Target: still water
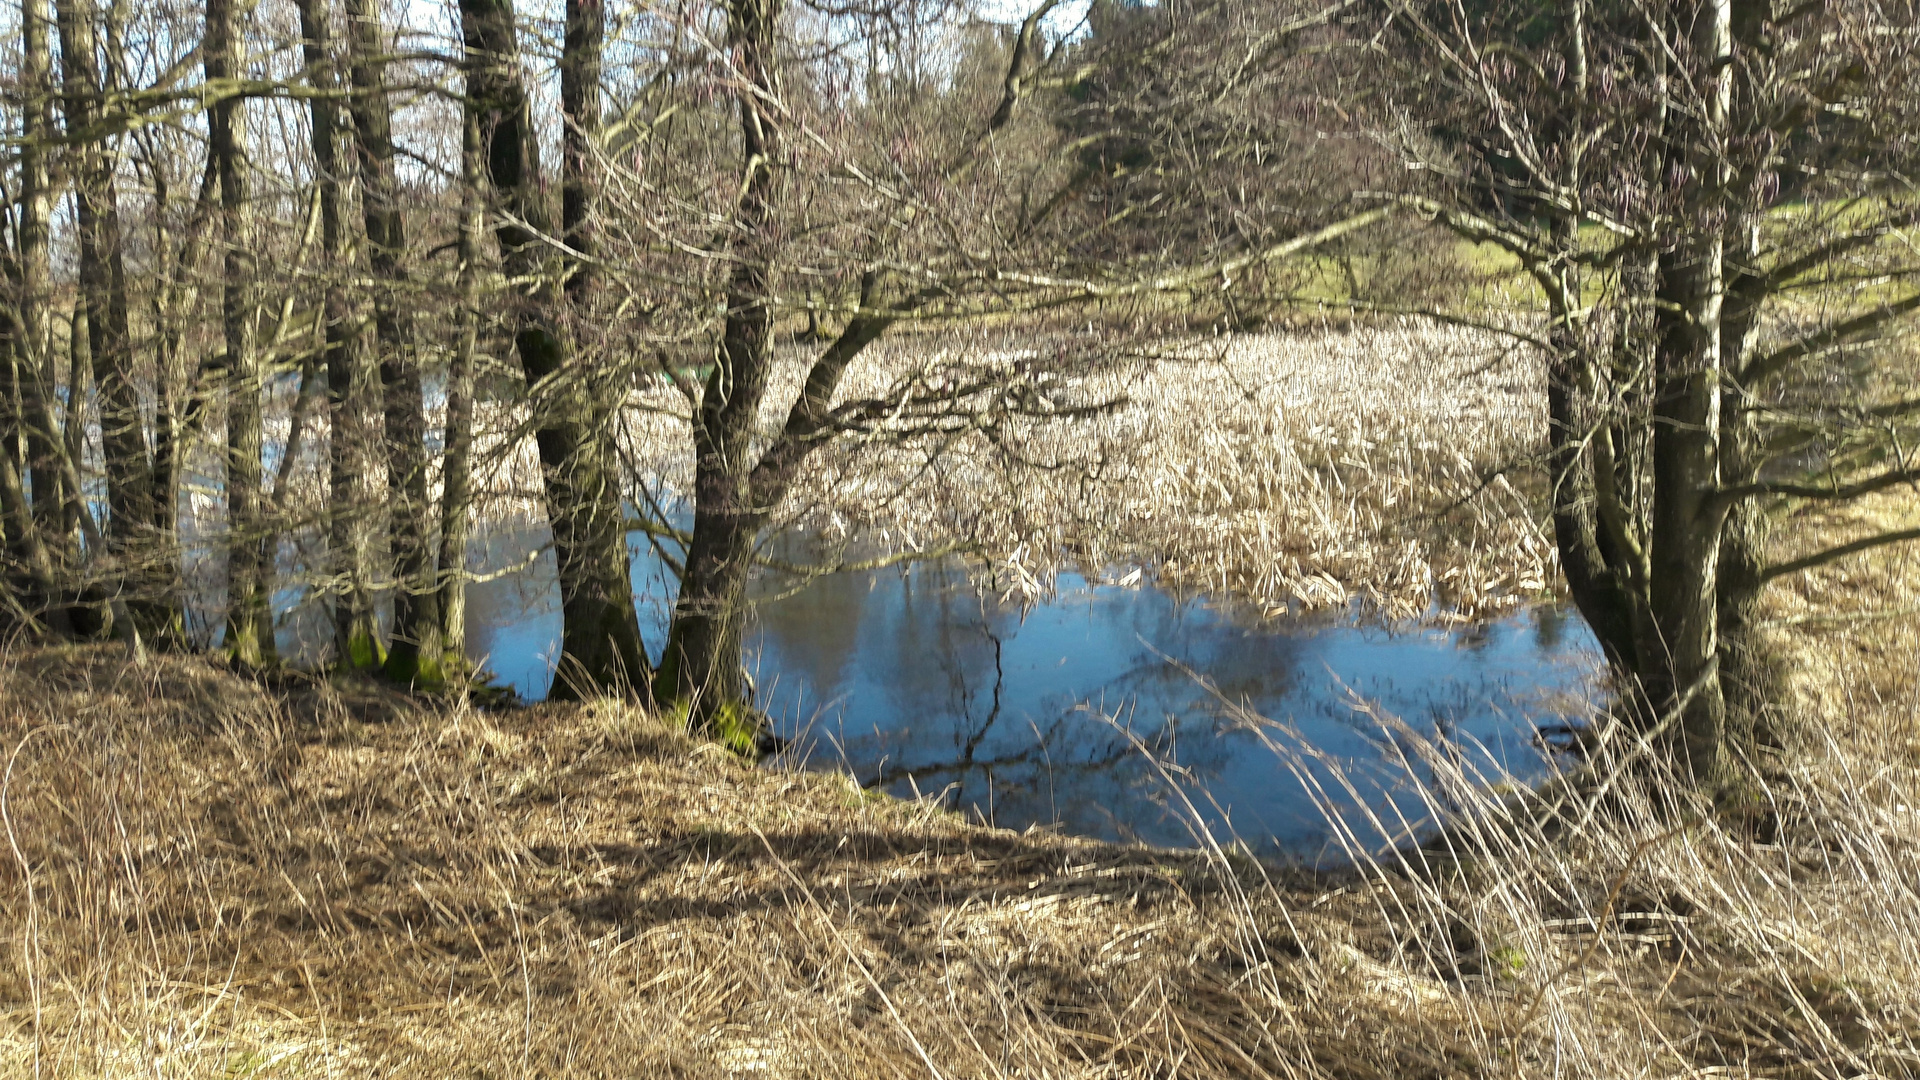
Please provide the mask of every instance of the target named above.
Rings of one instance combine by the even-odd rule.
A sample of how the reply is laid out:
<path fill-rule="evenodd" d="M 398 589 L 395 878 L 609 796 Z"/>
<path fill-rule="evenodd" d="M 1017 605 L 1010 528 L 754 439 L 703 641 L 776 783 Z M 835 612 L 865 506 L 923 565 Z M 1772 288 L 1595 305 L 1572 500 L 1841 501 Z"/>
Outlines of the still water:
<path fill-rule="evenodd" d="M 1263 619 L 1227 606 L 1063 574 L 1053 595 L 1027 606 L 978 585 L 958 559 L 815 578 L 802 587 L 773 573 L 761 582 L 747 650 L 759 698 L 800 762 L 850 772 L 862 783 L 902 795 L 933 795 L 972 817 L 1013 829 L 1038 825 L 1106 839 L 1191 847 L 1201 826 L 1222 842 L 1236 837 L 1257 851 L 1317 862 L 1351 859 L 1327 819 L 1331 810 L 1357 823 L 1359 845 L 1376 849 L 1416 831 L 1433 811 L 1410 783 L 1459 770 L 1487 784 L 1541 779 L 1553 766 L 1535 727 L 1583 722 L 1589 711 L 1598 648 L 1580 620 L 1550 607 L 1459 628 L 1390 630 L 1330 617 Z M 545 696 L 561 629 L 550 553 L 530 566 L 470 587 L 469 650 L 504 684 L 530 700 Z M 659 654 L 672 595 L 667 572 L 635 533 L 634 583 L 650 652 Z M 545 537 L 524 531 L 495 533 L 476 544 L 474 569 L 485 573 L 512 566 Z"/>
<path fill-rule="evenodd" d="M 1598 646 L 1580 619 L 1551 608 L 1449 629 L 1370 627 L 1332 616 L 1265 619 L 1230 606 L 1063 574 L 1054 593 L 1027 605 L 982 588 L 958 559 L 794 581 L 771 573 L 759 584 L 747 656 L 763 707 L 802 764 L 851 772 L 861 783 L 905 796 L 930 795 L 971 816 L 1006 828 L 1055 827 L 1080 835 L 1171 846 L 1238 839 L 1264 854 L 1340 862 L 1415 834 L 1447 798 L 1420 795 L 1464 774 L 1475 785 L 1539 781 L 1556 765 L 1536 732 L 1585 722 L 1597 697 Z M 469 570 L 495 577 L 469 586 L 468 645 L 472 657 L 527 700 L 546 696 L 560 636 L 559 596 L 545 526 L 483 530 L 470 552 Z M 310 665 L 324 660 L 332 634 L 326 611 L 297 580 L 324 558 L 324 540 L 310 530 L 284 540 L 277 559 L 285 586 L 274 597 L 282 656 Z M 214 542 L 216 480 L 197 476 L 202 489 L 181 520 L 194 594 L 189 624 L 210 644 L 219 637 L 226 576 Z M 672 578 L 644 536 L 630 536 L 636 599 L 649 651 L 659 656 L 673 593 Z M 1352 823 L 1344 840 L 1331 818 Z"/>

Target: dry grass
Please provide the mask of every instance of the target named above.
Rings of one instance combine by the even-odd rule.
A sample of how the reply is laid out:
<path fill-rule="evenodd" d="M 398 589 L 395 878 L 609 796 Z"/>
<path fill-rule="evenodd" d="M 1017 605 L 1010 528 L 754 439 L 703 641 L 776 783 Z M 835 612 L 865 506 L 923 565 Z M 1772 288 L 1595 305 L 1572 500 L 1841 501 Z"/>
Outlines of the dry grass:
<path fill-rule="evenodd" d="M 1864 622 L 1812 654 L 1827 732 L 1780 765 L 1771 811 L 1746 828 L 1714 824 L 1624 783 L 1583 828 L 1524 826 L 1446 771 L 1444 748 L 1408 744 L 1443 764 L 1434 800 L 1470 809 L 1451 850 L 1375 858 L 1367 825 L 1353 822 L 1361 869 L 1332 879 L 1289 876 L 1233 854 L 1155 852 L 978 828 L 933 808 L 867 795 L 836 776 L 752 769 L 611 704 L 498 712 L 423 706 L 366 684 L 299 684 L 277 692 L 184 657 L 129 668 L 117 646 L 9 653 L 0 672 L 6 858 L 0 860 L 0 1076 L 694 1076 L 1907 1077 L 1920 1076 L 1920 820 L 1914 720 L 1920 635 L 1912 620 Z M 1880 602 L 1920 594 L 1920 560 L 1892 550 L 1797 584 L 1808 591 L 1854 588 Z"/>
<path fill-rule="evenodd" d="M 1540 526 L 1543 516 L 1528 464 L 1545 440 L 1544 375 L 1537 357 L 1504 335 L 1405 318 L 1202 338 L 1172 338 L 1020 325 L 950 333 L 899 333 L 870 348 L 847 373 L 838 400 L 882 399 L 994 375 L 1008 387 L 1064 372 L 1053 384 L 1069 402 L 1120 401 L 1119 407 L 1089 417 L 995 411 L 985 394 L 960 403 L 993 423 L 993 429 L 911 433 L 912 416 L 836 441 L 812 458 L 780 510 L 781 526 L 802 526 L 831 550 L 840 539 L 899 551 L 966 545 L 1010 587 L 1037 595 L 1061 568 L 1090 574 L 1139 566 L 1168 588 L 1225 594 L 1278 610 L 1335 606 L 1361 596 L 1390 617 L 1419 616 L 1437 600 L 1467 615 L 1496 612 L 1540 597 L 1557 578 L 1556 553 Z M 476 407 L 475 531 L 536 526 L 544 517 L 539 466 L 525 404 L 491 399 Z M 629 476 L 670 506 L 693 490 L 688 402 L 669 383 L 649 378 L 630 396 L 620 426 Z M 326 499 L 326 418 L 310 419 L 285 508 L 295 522 L 321 521 Z M 761 420 L 763 444 L 782 426 L 817 346 L 784 345 Z M 222 513 L 217 486 L 196 482 L 189 491 L 193 515 L 214 529 Z M 267 420 L 270 437 L 284 440 L 292 394 L 284 387 Z M 218 472 L 202 446 L 202 471 Z"/>
<path fill-rule="evenodd" d="M 971 827 L 935 809 L 869 796 L 834 776 L 756 771 L 612 705 L 512 712 L 423 711 L 378 691 L 302 690 L 284 699 L 192 660 L 157 658 L 148 670 L 126 669 L 114 648 L 15 656 L 6 675 L 7 817 L 16 846 L 0 897 L 8 946 L 0 1075 L 724 1075 L 889 1075 L 937 1068 L 945 1075 L 1158 1073 L 1173 1065 L 1225 1075 L 1255 1063 L 1284 1072 L 1309 1034 L 1281 1003 L 1274 973 L 1245 970 L 1245 909 L 1200 860 Z"/>
<path fill-rule="evenodd" d="M 1397 617 L 1420 613 L 1436 598 L 1471 612 L 1501 610 L 1542 594 L 1556 576 L 1555 552 L 1531 501 L 1495 471 L 1530 459 L 1545 438 L 1543 377 L 1537 358 L 1502 335 L 1408 319 L 1149 344 L 1024 327 L 884 339 L 849 370 L 839 400 L 887 398 L 903 387 L 961 383 L 984 370 L 1071 368 L 1060 384 L 1071 402 L 1123 400 L 1121 407 L 1092 416 L 994 415 L 995 431 L 903 437 L 904 421 L 842 441 L 821 453 L 786 502 L 784 517 L 828 536 L 857 536 L 904 548 L 970 543 L 1014 586 L 1036 591 L 1059 568 L 1098 574 L 1112 566 L 1144 566 L 1166 587 L 1228 594 L 1276 608 L 1332 606 L 1359 594 Z M 637 399 L 629 417 L 629 451 L 643 473 L 670 492 L 690 491 L 691 454 L 680 399 L 665 387 Z M 809 351 L 787 349 L 762 422 L 768 434 L 777 429 L 804 376 Z M 1078 351 L 1097 358 L 1083 367 L 1059 360 Z"/>
<path fill-rule="evenodd" d="M 1317 878 L 1253 864 L 1230 843 L 1189 854 L 983 829 L 929 806 L 869 795 L 836 776 L 751 768 L 614 704 L 484 712 L 460 703 L 423 704 L 359 681 L 247 683 L 198 658 L 158 656 L 134 668 L 117 646 L 7 652 L 0 660 L 0 1077 L 348 1076 L 1533 1077 L 1920 1077 L 1920 562 L 1911 544 L 1799 575 L 1772 592 L 1773 631 L 1796 657 L 1804 742 L 1768 762 L 1750 814 L 1716 819 L 1671 791 L 1624 736 L 1598 752 L 1596 773 L 1625 777 L 1544 817 L 1454 764 L 1474 759 L 1401 732 L 1433 806 L 1458 820 L 1447 845 L 1394 853 L 1377 842 L 1398 823 L 1347 822 L 1355 871 Z M 1538 439 L 1534 372 L 1473 336 L 1406 325 L 1230 341 L 1089 377 L 1088 394 L 1124 388 L 1136 404 L 1091 420 L 1030 422 L 1011 445 L 955 445 L 936 467 L 887 439 L 848 448 L 882 465 L 886 482 L 859 489 L 843 456 L 798 501 L 926 543 L 946 528 L 989 544 L 1025 580 L 1064 560 L 1089 565 L 1175 550 L 1158 572 L 1186 585 L 1313 601 L 1313 576 L 1410 606 L 1447 575 L 1490 605 L 1551 573 L 1520 496 L 1494 488 L 1439 534 L 1422 533 L 1418 510 L 1451 502 L 1480 470 Z M 1915 522 L 1920 509 L 1905 492 L 1783 530 L 1783 547 Z M 855 387 L 886 386 L 939 353 L 878 354 Z M 658 477 L 676 482 L 678 420 L 660 413 Z M 1101 460 L 1100 484 L 1022 461 L 1078 461 Z M 1296 753 L 1276 739 L 1275 783 Z"/>

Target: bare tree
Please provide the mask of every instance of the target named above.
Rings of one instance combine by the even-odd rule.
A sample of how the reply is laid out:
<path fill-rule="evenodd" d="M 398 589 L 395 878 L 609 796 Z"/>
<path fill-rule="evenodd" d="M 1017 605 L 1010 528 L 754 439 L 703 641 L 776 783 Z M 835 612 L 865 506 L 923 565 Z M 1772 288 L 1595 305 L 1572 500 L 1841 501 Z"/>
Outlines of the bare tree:
<path fill-rule="evenodd" d="M 80 303 L 84 306 L 88 333 L 87 349 L 98 378 L 102 448 L 108 491 L 108 536 L 123 579 L 114 586 L 136 597 L 130 607 L 145 634 L 156 633 L 172 620 L 165 578 L 164 549 L 155 543 L 153 475 L 148 458 L 131 333 L 113 146 L 93 130 L 98 121 L 97 106 L 110 88 L 96 57 L 95 13 L 87 0 L 59 0 L 56 6 L 60 32 L 66 131 L 73 150 Z"/>
<path fill-rule="evenodd" d="M 334 578 L 333 621 L 338 662 L 356 668 L 374 668 L 381 662 L 371 592 L 371 562 L 367 480 L 372 472 L 366 451 L 365 374 L 356 313 L 349 298 L 346 277 L 350 247 L 344 199 L 349 164 L 341 156 L 341 114 L 333 94 L 340 83 L 326 0 L 299 0 L 303 54 L 314 95 L 309 99 L 309 120 L 321 230 L 321 260 L 327 276 L 321 301 L 330 429 L 328 529 L 329 569 Z"/>
<path fill-rule="evenodd" d="M 48 65 L 50 20 L 43 0 L 21 0 L 22 58 L 20 75 L 21 123 L 17 195 L 10 223 L 12 243 L 7 271 L 12 294 L 6 317 L 8 346 L 5 401 L 0 403 L 9 422 L 5 435 L 6 474 L 0 481 L 8 522 L 8 540 L 22 563 L 32 588 L 26 597 L 33 609 L 45 609 L 48 625 L 57 632 L 72 632 L 70 617 L 57 592 L 63 583 L 65 556 L 64 530 L 59 527 L 65 488 L 56 463 L 56 433 L 50 409 L 51 351 L 48 225 L 53 191 L 46 157 L 51 146 L 53 94 Z M 25 457 L 16 457 L 24 443 Z"/>
<path fill-rule="evenodd" d="M 414 356 L 407 307 L 412 294 L 407 267 L 407 224 L 399 193 L 384 57 L 388 50 L 378 6 L 373 0 L 350 0 L 346 8 L 352 27 L 352 101 L 365 231 L 374 281 L 375 339 L 383 397 L 389 502 L 389 541 L 394 571 L 394 628 L 384 671 L 396 681 L 438 685 L 444 681 L 445 652 L 435 566 L 425 444 L 426 424 L 419 364 Z"/>
<path fill-rule="evenodd" d="M 225 347 L 224 370 L 227 405 L 226 492 L 228 512 L 228 605 L 225 648 L 236 662 L 250 667 L 268 666 L 278 661 L 270 605 L 275 544 L 260 513 L 263 438 L 262 377 L 256 345 L 255 265 L 243 97 L 233 92 L 242 76 L 242 15 L 230 0 L 212 0 L 206 6 L 202 54 L 206 81 L 218 96 L 208 111 L 208 143 L 219 181 L 224 256 L 221 321 Z"/>
<path fill-rule="evenodd" d="M 1764 582 L 1873 546 L 1914 538 L 1912 529 L 1865 536 L 1833 548 L 1782 559 L 1767 545 L 1766 522 L 1798 504 L 1856 498 L 1920 480 L 1911 455 L 1916 411 L 1901 344 L 1920 298 L 1902 285 L 1915 266 L 1895 235 L 1912 224 L 1914 25 L 1905 11 L 1854 5 L 1780 8 L 1743 0 L 1677 0 L 1645 7 L 1577 3 L 1548 18 L 1502 6 L 1475 20 L 1457 5 L 1393 5 L 1390 110 L 1425 123 L 1397 134 L 1406 159 L 1432 181 L 1427 192 L 1392 197 L 1461 235 L 1511 252 L 1541 292 L 1547 316 L 1532 338 L 1550 363 L 1552 516 L 1572 596 L 1630 689 L 1637 724 L 1661 738 L 1707 788 L 1730 791 L 1748 773 L 1766 730 L 1774 677 L 1753 613 Z"/>
<path fill-rule="evenodd" d="M 563 613 L 562 650 L 554 691 L 559 697 L 619 691 L 650 697 L 653 671 L 642 648 L 632 600 L 617 477 L 611 470 L 610 431 L 595 428 L 590 374 L 571 361 L 573 350 L 565 335 L 567 260 L 554 243 L 553 217 L 541 179 L 536 135 L 520 65 L 517 33 L 509 0 L 463 0 L 461 7 L 466 56 L 467 93 L 479 112 L 490 187 L 501 204 L 494 230 L 506 276 L 517 291 L 514 342 L 536 414 L 536 436 L 560 582 Z M 576 73 L 598 65 L 583 58 L 565 66 Z M 595 47 L 595 38 L 576 39 L 581 48 Z"/>

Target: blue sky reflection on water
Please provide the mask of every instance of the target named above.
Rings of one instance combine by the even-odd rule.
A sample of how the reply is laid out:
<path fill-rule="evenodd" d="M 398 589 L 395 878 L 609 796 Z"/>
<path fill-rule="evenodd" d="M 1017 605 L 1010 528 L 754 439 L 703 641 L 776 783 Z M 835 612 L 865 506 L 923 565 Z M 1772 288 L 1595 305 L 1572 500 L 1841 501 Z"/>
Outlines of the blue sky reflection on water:
<path fill-rule="evenodd" d="M 1330 618 L 1259 620 L 1206 602 L 1062 575 L 1056 594 L 1029 608 L 977 590 L 957 560 L 820 577 L 789 596 L 781 581 L 765 581 L 747 645 L 761 703 L 811 765 L 842 769 L 897 794 L 940 793 L 953 808 L 1004 827 L 1056 826 L 1075 834 L 1172 846 L 1193 845 L 1190 817 L 1167 783 L 1176 776 L 1204 823 L 1223 840 L 1230 832 L 1264 853 L 1340 861 L 1322 814 L 1305 794 L 1303 776 L 1343 805 L 1351 802 L 1325 761 L 1303 756 L 1284 729 L 1257 734 L 1221 698 L 1297 732 L 1342 770 L 1390 831 L 1427 815 L 1394 761 L 1418 757 L 1418 737 L 1444 736 L 1471 773 L 1532 781 L 1551 767 L 1534 742 L 1534 726 L 1583 717 L 1598 649 L 1578 617 L 1544 607 L 1486 624 L 1391 631 Z M 559 637 L 558 597 L 549 553 L 531 569 L 472 588 L 469 649 L 526 697 L 544 695 Z M 635 585 L 649 649 L 659 653 L 671 599 L 670 580 L 636 533 Z M 487 543 L 491 566 L 506 565 L 505 551 L 526 551 L 524 535 L 500 534 Z M 1357 696 L 1407 725 L 1399 735 L 1354 705 Z"/>

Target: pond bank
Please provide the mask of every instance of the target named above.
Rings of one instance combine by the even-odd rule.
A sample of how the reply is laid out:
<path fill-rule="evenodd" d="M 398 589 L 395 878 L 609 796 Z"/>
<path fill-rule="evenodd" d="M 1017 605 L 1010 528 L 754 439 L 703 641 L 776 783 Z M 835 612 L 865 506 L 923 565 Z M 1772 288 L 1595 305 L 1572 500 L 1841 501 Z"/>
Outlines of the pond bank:
<path fill-rule="evenodd" d="M 135 669 L 117 646 L 9 651 L 0 663 L 0 750 L 9 755 L 3 807 L 13 857 L 0 861 L 0 1076 L 632 1076 L 1202 1076 L 1375 1077 L 1672 1075 L 1739 1063 L 1788 1076 L 1827 1073 L 1795 1062 L 1856 1060 L 1888 1076 L 1912 1075 L 1910 964 L 1891 940 L 1920 921 L 1885 892 L 1875 918 L 1813 921 L 1861 890 L 1842 859 L 1798 863 L 1797 880 L 1739 869 L 1740 841 L 1705 828 L 1640 853 L 1630 832 L 1530 867 L 1485 865 L 1446 881 L 1395 870 L 1314 877 L 1274 870 L 1228 852 L 1210 857 L 984 828 L 933 806 L 872 795 L 833 775 L 754 769 L 615 704 L 487 711 L 414 700 L 368 681 L 289 678 L 279 690 L 233 676 L 204 659 L 160 656 Z"/>

